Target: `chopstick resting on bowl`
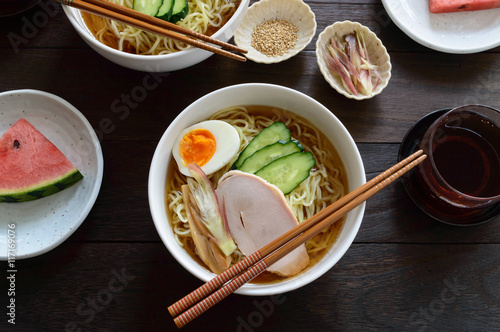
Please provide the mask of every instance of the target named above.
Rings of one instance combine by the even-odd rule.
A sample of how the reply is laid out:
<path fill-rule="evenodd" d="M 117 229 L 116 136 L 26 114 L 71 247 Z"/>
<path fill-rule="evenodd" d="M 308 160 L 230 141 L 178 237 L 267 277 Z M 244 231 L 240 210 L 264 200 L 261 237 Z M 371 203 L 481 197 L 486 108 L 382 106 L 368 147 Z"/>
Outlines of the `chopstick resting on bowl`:
<path fill-rule="evenodd" d="M 127 24 L 138 28 L 147 31 L 186 43 L 187 44 L 213 53 L 244 62 L 247 61 L 245 57 L 228 51 L 223 48 L 242 53 L 247 53 L 247 51 L 229 43 L 224 42 L 203 34 L 191 30 L 166 21 L 140 12 L 105 0 L 53 0 L 61 4 L 70 6 L 83 11 Z M 219 48 L 213 45 L 221 46 Z"/>
<path fill-rule="evenodd" d="M 421 149 L 340 199 L 254 253 L 244 259 L 172 305 L 168 309 L 178 327 L 181 328 L 217 303 L 260 274 L 277 261 L 327 227 L 334 223 L 346 214 L 421 162 L 427 157 Z"/>

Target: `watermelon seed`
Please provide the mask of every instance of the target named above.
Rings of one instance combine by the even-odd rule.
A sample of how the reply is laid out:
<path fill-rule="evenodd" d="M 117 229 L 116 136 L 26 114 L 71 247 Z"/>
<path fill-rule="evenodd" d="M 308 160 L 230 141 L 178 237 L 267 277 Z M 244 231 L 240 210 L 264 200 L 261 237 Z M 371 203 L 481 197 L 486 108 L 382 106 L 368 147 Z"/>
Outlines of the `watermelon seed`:
<path fill-rule="evenodd" d="M 18 140 L 14 140 L 13 146 L 15 149 L 19 149 L 20 148 L 20 144 Z"/>

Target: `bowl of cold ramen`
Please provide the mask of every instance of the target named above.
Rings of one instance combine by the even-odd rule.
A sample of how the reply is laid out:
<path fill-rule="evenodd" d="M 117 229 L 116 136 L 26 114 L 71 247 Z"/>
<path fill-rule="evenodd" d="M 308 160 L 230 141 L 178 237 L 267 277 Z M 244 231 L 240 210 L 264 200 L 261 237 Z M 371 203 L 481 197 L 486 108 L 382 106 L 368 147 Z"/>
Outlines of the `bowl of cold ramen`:
<path fill-rule="evenodd" d="M 99 54 L 105 58 L 119 65 L 135 70 L 151 72 L 167 72 L 183 69 L 194 65 L 210 57 L 213 53 L 186 44 L 178 41 L 140 30 L 122 23 L 103 18 L 68 6 L 63 5 L 63 9 L 71 24 L 86 43 Z M 214 0 L 198 1 L 188 0 L 184 18 L 175 20 L 175 24 L 226 42 L 231 38 L 244 17 L 250 0 L 226 0 L 222 1 Z M 134 4 L 133 0 L 109 0 L 116 3 L 133 9 Z"/>
<path fill-rule="evenodd" d="M 366 181 L 362 160 L 353 139 L 334 113 L 307 95 L 292 89 L 276 85 L 254 83 L 229 86 L 205 95 L 184 109 L 168 127 L 159 142 L 151 163 L 148 186 L 150 208 L 155 226 L 163 242 L 172 255 L 184 268 L 203 281 L 207 281 L 280 235 L 334 202 Z M 249 283 L 242 286 L 236 293 L 248 295 L 272 295 L 294 290 L 313 281 L 333 267 L 349 248 L 359 229 L 365 209 L 364 203 L 350 212 L 346 216 L 293 251 Z"/>

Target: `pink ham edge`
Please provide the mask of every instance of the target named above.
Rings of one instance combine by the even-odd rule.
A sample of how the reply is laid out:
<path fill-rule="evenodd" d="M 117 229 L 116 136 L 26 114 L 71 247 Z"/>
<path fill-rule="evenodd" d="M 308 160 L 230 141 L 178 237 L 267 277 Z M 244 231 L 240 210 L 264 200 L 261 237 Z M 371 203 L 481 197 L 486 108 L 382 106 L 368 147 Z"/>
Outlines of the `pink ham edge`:
<path fill-rule="evenodd" d="M 284 196 L 278 188 L 255 175 L 238 171 L 230 171 L 221 178 L 216 190 L 226 215 L 230 233 L 232 237 L 244 255 L 248 256 L 299 224 L 286 202 Z M 281 276 L 290 276 L 298 273 L 309 264 L 309 258 L 304 244 L 293 251 L 266 269 Z"/>

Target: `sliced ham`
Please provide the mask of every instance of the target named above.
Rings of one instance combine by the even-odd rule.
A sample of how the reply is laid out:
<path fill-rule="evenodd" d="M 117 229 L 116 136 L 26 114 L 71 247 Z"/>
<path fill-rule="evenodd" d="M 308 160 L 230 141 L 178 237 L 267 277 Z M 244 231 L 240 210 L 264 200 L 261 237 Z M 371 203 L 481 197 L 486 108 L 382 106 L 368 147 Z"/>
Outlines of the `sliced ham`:
<path fill-rule="evenodd" d="M 470 11 L 488 9 L 500 7 L 500 0 L 429 0 L 429 8 L 431 13 L 443 13 L 465 11 Z"/>
<path fill-rule="evenodd" d="M 255 175 L 238 171 L 229 171 L 219 181 L 217 191 L 219 201 L 225 212 L 230 233 L 233 239 L 237 244 L 242 253 L 248 256 L 299 224 L 286 202 L 284 196 L 278 188 Z M 309 264 L 309 258 L 304 244 L 293 251 L 268 268 L 268 271 L 284 276 L 290 276 L 299 272 Z"/>

